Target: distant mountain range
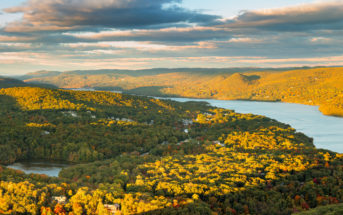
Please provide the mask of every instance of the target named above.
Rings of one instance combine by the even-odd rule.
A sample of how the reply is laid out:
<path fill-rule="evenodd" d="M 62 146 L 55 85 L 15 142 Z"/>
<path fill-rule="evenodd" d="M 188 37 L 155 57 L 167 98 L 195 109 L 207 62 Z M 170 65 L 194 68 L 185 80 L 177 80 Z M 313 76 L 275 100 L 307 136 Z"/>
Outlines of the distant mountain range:
<path fill-rule="evenodd" d="M 248 68 L 177 68 L 173 69 L 165 68 L 154 68 L 156 69 L 133 70 L 119 70 L 115 69 L 111 70 L 110 69 L 104 70 L 79 70 L 62 72 L 54 71 L 49 71 L 45 70 L 29 73 L 19 78 L 23 80 L 33 78 L 39 78 L 55 76 L 62 75 L 62 74 L 67 75 L 111 75 L 115 74 L 135 76 L 140 76 L 155 75 L 171 73 L 189 72 L 192 73 L 192 72 L 206 74 L 217 74 L 224 73 L 222 74 L 240 72 L 245 72 L 251 70 L 266 70 L 264 69 L 252 68 L 246 69 Z"/>
<path fill-rule="evenodd" d="M 259 68 L 226 68 L 222 69 L 202 68 L 158 69 L 136 70 L 92 70 L 63 72 L 51 71 L 41 71 L 24 75 L 18 78 L 27 83 L 42 84 L 46 84 L 53 85 L 60 88 L 93 88 L 99 90 L 119 90 L 127 93 L 143 95 L 160 96 L 171 96 L 201 98 L 208 98 L 230 100 L 248 100 L 279 101 L 312 105 L 320 105 L 320 109 L 323 113 L 328 115 L 343 116 L 343 68 L 339 67 L 329 67 L 309 68 L 305 67 L 303 68 L 263 69 Z"/>

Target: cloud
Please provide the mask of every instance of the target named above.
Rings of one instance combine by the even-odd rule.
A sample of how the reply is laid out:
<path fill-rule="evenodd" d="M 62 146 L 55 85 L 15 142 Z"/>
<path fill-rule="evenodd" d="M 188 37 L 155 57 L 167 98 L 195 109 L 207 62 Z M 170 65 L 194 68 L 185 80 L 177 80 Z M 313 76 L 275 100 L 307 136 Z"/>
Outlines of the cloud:
<path fill-rule="evenodd" d="M 0 42 L 19 42 L 32 41 L 36 39 L 37 38 L 24 36 L 15 36 L 1 35 L 0 33 Z"/>
<path fill-rule="evenodd" d="M 298 6 L 289 7 L 273 9 L 269 9 L 254 11 L 244 11 L 234 19 L 226 20 L 226 24 L 222 26 L 224 27 L 238 29 L 255 29 L 277 31 L 297 31 L 320 30 L 326 29 L 337 30 L 343 28 L 343 1 L 339 0 L 340 1 L 323 1 L 315 3 L 298 5 Z"/>
<path fill-rule="evenodd" d="M 112 50 L 114 49 L 128 49 L 146 52 L 173 52 L 182 51 L 190 49 L 215 49 L 217 48 L 214 43 L 206 42 L 199 42 L 194 44 L 188 45 L 183 45 L 177 46 L 161 44 L 156 44 L 149 42 L 138 42 L 128 41 L 122 42 L 109 42 L 87 43 L 81 43 L 65 44 L 62 45 L 69 48 L 78 49 L 83 49 L 89 53 L 89 50 L 86 48 L 90 48 L 97 51 L 96 53 L 111 53 L 111 51 L 118 53 L 118 50 Z M 124 52 L 119 52 L 122 53 Z"/>
<path fill-rule="evenodd" d="M 45 0 L 29 0 L 20 6 L 6 9 L 5 15 L 19 15 L 19 21 L 8 23 L 0 31 L 0 59 L 2 66 L 13 61 L 12 69 L 18 66 L 42 69 L 56 69 L 65 70 L 91 68 L 126 68 L 177 67 L 202 67 L 258 66 L 315 65 L 321 64 L 334 65 L 341 65 L 343 49 L 343 1 L 326 1 L 283 8 L 248 11 L 243 11 L 235 17 L 225 20 L 218 16 L 214 16 L 184 9 L 179 4 L 181 0 Z M 5 71 L 3 66 L 0 71 Z"/>
<path fill-rule="evenodd" d="M 65 33 L 65 35 L 80 39 L 86 41 L 148 41 L 171 42 L 191 42 L 207 40 L 220 39 L 225 38 L 227 39 L 231 37 L 230 30 L 221 28 L 210 27 L 200 26 L 196 26 L 192 27 L 185 27 L 179 28 L 171 27 L 173 28 L 153 29 L 125 30 L 115 30 L 115 29 L 104 31 L 98 32 L 76 33 Z"/>
<path fill-rule="evenodd" d="M 237 38 L 232 38 L 227 42 L 232 43 L 239 43 L 252 44 L 265 42 L 267 41 L 263 41 L 265 40 L 255 38 L 243 37 L 239 38 L 239 37 Z"/>
<path fill-rule="evenodd" d="M 204 14 L 182 8 L 176 4 L 182 1 L 180 0 L 86 0 L 29 0 L 21 6 L 4 9 L 8 13 L 24 13 L 22 21 L 13 22 L 5 27 L 5 31 L 10 32 L 56 31 L 81 30 L 89 29 L 116 28 L 147 28 L 167 26 L 183 23 L 206 24 L 213 22 L 220 17 L 218 16 Z M 166 7 L 167 3 L 171 6 Z"/>
<path fill-rule="evenodd" d="M 45 54 L 39 54 L 31 52 L 25 52 L 23 53 L 0 53 L 0 63 L 4 65 L 9 64 L 14 64 L 19 66 L 36 65 L 41 66 L 38 68 L 43 69 L 49 67 L 56 69 L 64 68 L 67 70 L 71 68 L 88 69 L 92 68 L 111 69 L 143 69 L 152 68 L 154 64 L 159 67 L 174 68 L 178 65 L 178 67 L 204 67 L 211 68 L 216 67 L 221 68 L 241 66 L 252 67 L 286 67 L 307 66 L 324 66 L 343 65 L 343 56 L 341 55 L 328 57 L 308 58 L 273 58 L 257 57 L 235 56 L 213 56 L 191 57 L 156 57 L 136 58 L 132 57 L 128 58 L 106 59 L 97 59 L 93 58 L 86 61 L 83 59 L 71 59 L 66 56 L 66 58 L 57 59 Z"/>
<path fill-rule="evenodd" d="M 332 38 L 318 37 L 314 37 L 309 40 L 313 43 L 330 44 L 328 43 L 332 42 L 333 39 Z"/>

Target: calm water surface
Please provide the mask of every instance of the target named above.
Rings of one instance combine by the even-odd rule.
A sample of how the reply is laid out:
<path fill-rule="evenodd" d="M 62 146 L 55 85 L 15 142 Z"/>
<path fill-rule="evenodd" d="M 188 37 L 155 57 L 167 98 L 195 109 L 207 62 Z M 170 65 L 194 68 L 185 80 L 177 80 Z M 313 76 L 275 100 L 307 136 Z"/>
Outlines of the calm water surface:
<path fill-rule="evenodd" d="M 343 153 L 343 118 L 338 117 L 326 116 L 319 111 L 317 106 L 313 106 L 276 102 L 266 102 L 244 101 L 229 101 L 223 100 L 201 99 L 172 98 L 172 100 L 183 102 L 190 101 L 204 101 L 209 103 L 210 105 L 222 108 L 232 109 L 239 113 L 250 113 L 269 117 L 290 125 L 298 131 L 303 133 L 310 137 L 314 137 L 314 145 L 318 148 L 328 149 L 337 152 Z"/>
<path fill-rule="evenodd" d="M 45 162 L 39 161 L 41 162 L 31 161 L 26 161 L 24 162 L 18 162 L 8 166 L 7 167 L 14 169 L 20 170 L 28 174 L 32 173 L 39 174 L 44 174 L 53 177 L 58 177 L 59 172 L 63 169 L 62 168 L 70 166 L 69 164 L 60 163 L 50 162 Z"/>

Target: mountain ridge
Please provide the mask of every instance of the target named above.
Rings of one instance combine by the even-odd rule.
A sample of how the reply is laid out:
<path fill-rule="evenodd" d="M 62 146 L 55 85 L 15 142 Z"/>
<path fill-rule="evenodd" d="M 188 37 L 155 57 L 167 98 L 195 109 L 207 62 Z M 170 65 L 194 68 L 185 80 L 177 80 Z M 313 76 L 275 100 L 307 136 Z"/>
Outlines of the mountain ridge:
<path fill-rule="evenodd" d="M 124 92 L 152 96 L 171 96 L 195 98 L 205 98 L 229 100 L 247 100 L 270 101 L 278 101 L 320 106 L 320 110 L 324 115 L 343 116 L 343 73 L 343 67 L 320 67 L 310 68 L 304 67 L 302 68 L 263 69 L 249 68 L 213 69 L 198 69 L 194 68 L 176 69 L 127 70 L 97 70 L 75 71 L 60 73 L 46 77 L 39 76 L 23 80 L 28 83 L 42 83 L 55 85 L 61 88 L 90 88 L 106 90 L 107 89 L 119 89 Z"/>

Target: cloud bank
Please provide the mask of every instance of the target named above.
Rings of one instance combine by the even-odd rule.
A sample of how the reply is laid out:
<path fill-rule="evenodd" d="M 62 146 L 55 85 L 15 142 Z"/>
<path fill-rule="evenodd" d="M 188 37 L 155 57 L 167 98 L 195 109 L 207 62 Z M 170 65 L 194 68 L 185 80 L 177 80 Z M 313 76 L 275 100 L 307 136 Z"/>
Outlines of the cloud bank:
<path fill-rule="evenodd" d="M 297 6 L 274 9 L 269 9 L 257 11 L 246 11 L 231 20 L 227 20 L 225 27 L 243 29 L 248 28 L 275 31 L 292 31 L 335 30 L 342 29 L 343 25 L 343 1 L 324 1 L 319 3 L 309 4 L 305 4 Z"/>
<path fill-rule="evenodd" d="M 2 66 L 0 72 L 13 68 L 20 68 L 20 72 L 26 67 L 32 70 L 53 68 L 63 70 L 82 69 L 84 64 L 96 69 L 103 68 L 124 68 L 131 69 L 161 67 L 202 67 L 273 66 L 278 67 L 294 65 L 343 65 L 340 61 L 343 54 L 343 1 L 323 1 L 289 7 L 248 11 L 243 11 L 235 17 L 227 18 L 190 10 L 182 8 L 182 0 L 29 0 L 21 5 L 15 7 L 4 9 L 3 14 L 23 14 L 22 19 L 9 23 L 0 29 L 0 56 L 11 56 L 1 62 Z"/>
<path fill-rule="evenodd" d="M 23 20 L 11 24 L 5 28 L 5 31 L 13 32 L 52 31 L 83 30 L 106 28 L 151 28 L 159 26 L 168 26 L 180 23 L 186 23 L 207 24 L 215 21 L 220 16 L 209 15 L 187 10 L 182 8 L 176 4 L 181 0 L 96 0 L 98 1 L 90 0 L 31 0 L 20 6 L 3 10 L 8 13 L 24 13 Z M 164 6 L 167 4 L 171 6 Z"/>

